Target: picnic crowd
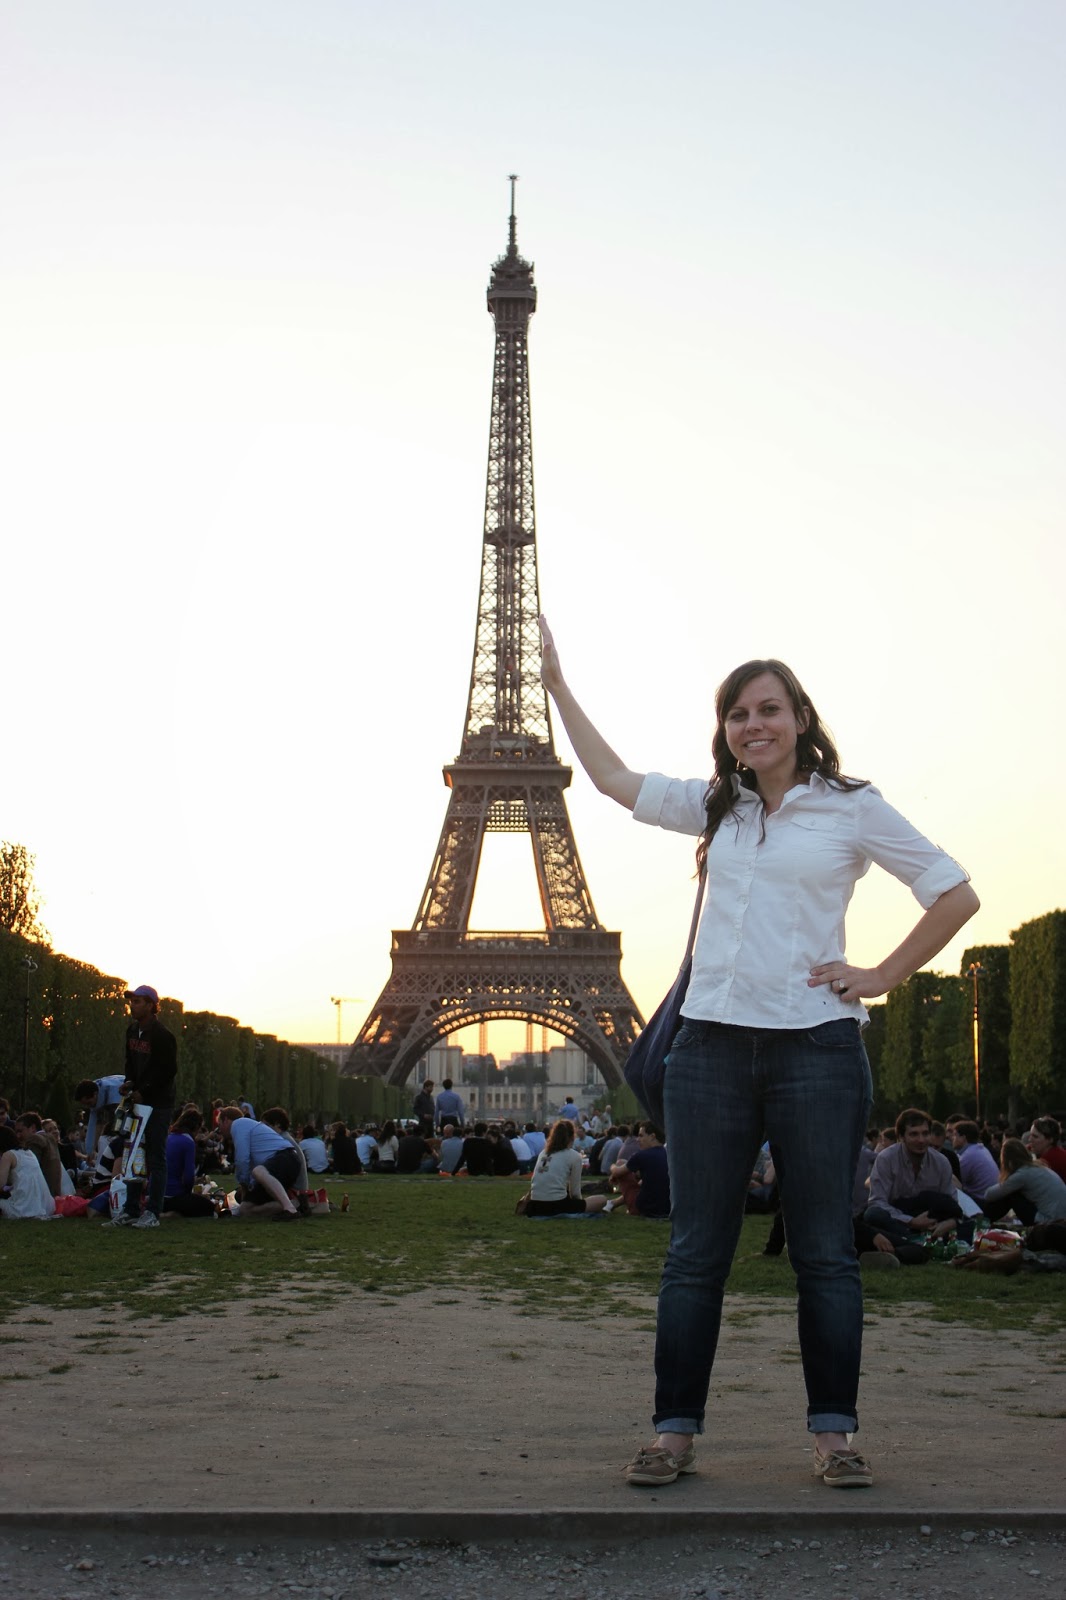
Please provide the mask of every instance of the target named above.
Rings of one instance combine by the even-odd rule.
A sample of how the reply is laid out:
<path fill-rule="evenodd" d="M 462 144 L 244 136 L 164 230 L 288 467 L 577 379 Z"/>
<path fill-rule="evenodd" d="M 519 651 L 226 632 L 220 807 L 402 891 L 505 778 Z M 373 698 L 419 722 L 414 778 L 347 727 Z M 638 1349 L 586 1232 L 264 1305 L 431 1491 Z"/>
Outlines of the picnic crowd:
<path fill-rule="evenodd" d="M 619 1212 L 651 1220 L 670 1216 L 669 1152 L 662 1129 L 650 1122 L 614 1123 L 609 1109 L 584 1114 L 570 1097 L 549 1127 L 468 1120 L 465 1104 L 451 1081 L 424 1081 L 407 1119 L 350 1129 L 342 1122 L 293 1128 L 284 1107 L 267 1108 L 260 1117 L 244 1095 L 233 1105 L 176 1103 L 176 1041 L 158 1018 L 158 993 L 143 986 L 126 994 L 131 1013 L 124 1072 L 80 1082 L 74 1091 L 81 1118 L 65 1132 L 31 1109 L 12 1114 L 9 1102 L 0 1098 L 0 1216 L 6 1220 L 98 1215 L 111 1227 L 154 1228 L 163 1220 L 219 1217 L 287 1221 L 329 1206 L 314 1185 L 321 1176 L 387 1175 L 530 1179 L 517 1208 L 530 1218 L 594 1216 Z M 1066 1268 L 1066 1163 L 1061 1114 L 1015 1125 L 978 1123 L 960 1113 L 940 1123 L 918 1108 L 906 1108 L 891 1127 L 868 1129 L 855 1173 L 852 1206 L 856 1255 L 867 1270 L 922 1264 L 937 1255 L 978 1260 L 992 1224 L 1004 1224 L 1016 1238 L 1011 1267 L 1030 1261 Z M 765 1142 L 752 1172 L 744 1210 L 772 1217 L 764 1254 L 783 1255 L 787 1249 L 787 1221 L 781 1210 L 775 1148 Z M 149 1106 L 139 1163 L 124 1161 L 137 1106 Z"/>

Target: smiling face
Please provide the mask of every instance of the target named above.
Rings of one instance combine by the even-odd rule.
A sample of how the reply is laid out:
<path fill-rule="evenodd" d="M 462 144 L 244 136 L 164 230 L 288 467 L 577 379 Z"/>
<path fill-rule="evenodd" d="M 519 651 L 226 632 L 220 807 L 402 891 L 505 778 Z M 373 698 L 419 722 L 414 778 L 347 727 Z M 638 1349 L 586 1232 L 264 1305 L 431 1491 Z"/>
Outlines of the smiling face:
<path fill-rule="evenodd" d="M 794 709 L 785 684 L 776 673 L 765 671 L 747 680 L 723 715 L 723 728 L 728 748 L 738 764 L 753 771 L 760 786 L 765 781 L 789 784 L 798 776 L 796 748 L 798 738 L 807 725 L 809 714 L 805 707 L 801 716 Z"/>

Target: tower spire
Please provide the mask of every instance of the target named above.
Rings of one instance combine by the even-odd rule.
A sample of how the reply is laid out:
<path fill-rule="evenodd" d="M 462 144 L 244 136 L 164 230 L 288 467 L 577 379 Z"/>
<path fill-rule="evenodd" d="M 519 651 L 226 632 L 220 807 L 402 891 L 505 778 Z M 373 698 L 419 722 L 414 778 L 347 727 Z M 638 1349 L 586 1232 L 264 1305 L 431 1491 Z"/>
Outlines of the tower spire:
<path fill-rule="evenodd" d="M 509 237 L 508 256 L 517 256 L 516 216 L 515 197 L 515 186 L 518 180 L 518 175 L 513 173 L 509 175 L 511 201 L 509 223 Z"/>

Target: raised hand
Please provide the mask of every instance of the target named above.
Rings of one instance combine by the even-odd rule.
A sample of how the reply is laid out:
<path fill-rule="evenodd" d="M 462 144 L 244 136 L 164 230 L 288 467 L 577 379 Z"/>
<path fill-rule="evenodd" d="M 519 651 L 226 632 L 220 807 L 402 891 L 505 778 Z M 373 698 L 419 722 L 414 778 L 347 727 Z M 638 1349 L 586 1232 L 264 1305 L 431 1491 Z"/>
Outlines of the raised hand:
<path fill-rule="evenodd" d="M 542 642 L 541 679 L 548 692 L 554 696 L 565 685 L 557 649 L 546 618 L 541 614 L 539 624 Z"/>

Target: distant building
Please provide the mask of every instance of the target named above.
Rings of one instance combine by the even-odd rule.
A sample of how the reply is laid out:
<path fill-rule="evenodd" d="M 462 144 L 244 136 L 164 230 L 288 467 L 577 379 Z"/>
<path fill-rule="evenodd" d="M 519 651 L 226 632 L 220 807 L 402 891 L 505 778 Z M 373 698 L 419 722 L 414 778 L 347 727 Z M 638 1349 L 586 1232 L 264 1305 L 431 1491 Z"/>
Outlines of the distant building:
<path fill-rule="evenodd" d="M 497 1065 L 494 1058 L 465 1053 L 457 1046 L 437 1046 L 427 1053 L 407 1081 L 412 1093 L 429 1077 L 439 1086 L 445 1077 L 451 1077 L 466 1103 L 469 1116 L 491 1121 L 512 1120 L 546 1122 L 558 1114 L 569 1094 L 582 1110 L 591 1110 L 592 1104 L 607 1092 L 607 1085 L 596 1067 L 580 1048 L 566 1043 L 543 1052 L 518 1052 Z"/>
<path fill-rule="evenodd" d="M 451 1078 L 461 1093 L 464 1058 L 464 1053 L 460 1046 L 441 1044 L 431 1048 L 418 1064 L 408 1079 L 408 1085 L 416 1091 L 426 1079 L 431 1079 L 439 1090 L 445 1078 Z"/>

